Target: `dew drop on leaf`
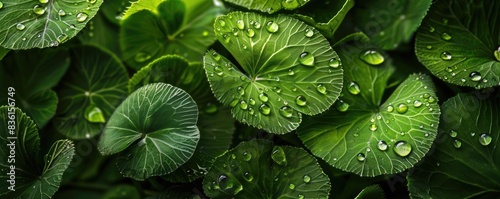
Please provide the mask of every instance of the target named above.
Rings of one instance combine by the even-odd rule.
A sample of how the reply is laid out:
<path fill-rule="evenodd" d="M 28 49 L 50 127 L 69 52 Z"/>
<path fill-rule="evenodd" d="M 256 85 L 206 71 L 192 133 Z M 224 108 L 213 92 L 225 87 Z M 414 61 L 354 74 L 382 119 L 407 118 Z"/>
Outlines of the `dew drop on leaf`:
<path fill-rule="evenodd" d="M 333 68 L 338 68 L 341 64 L 339 60 L 335 58 L 333 58 L 329 60 L 329 66 Z"/>
<path fill-rule="evenodd" d="M 95 123 L 105 123 L 106 121 L 104 117 L 104 115 L 101 109 L 98 107 L 94 105 L 89 105 L 85 110 L 85 115 L 84 113 L 85 118 L 88 122 Z"/>
<path fill-rule="evenodd" d="M 249 172 L 245 172 L 243 176 L 243 177 L 246 181 L 251 182 L 253 179 L 253 174 L 252 176 Z"/>
<path fill-rule="evenodd" d="M 256 102 L 251 96 L 249 99 L 249 104 L 253 106 L 254 104 L 255 106 Z"/>
<path fill-rule="evenodd" d="M 365 154 L 361 153 L 360 153 L 358 154 L 357 155 L 357 160 L 361 162 L 365 161 Z"/>
<path fill-rule="evenodd" d="M 272 152 L 271 157 L 274 162 L 281 166 L 285 166 L 287 165 L 287 161 L 285 153 L 281 146 L 274 146 Z"/>
<path fill-rule="evenodd" d="M 246 33 L 248 37 L 252 38 L 253 37 L 255 36 L 255 31 L 253 29 L 249 28 L 247 29 L 247 33 Z"/>
<path fill-rule="evenodd" d="M 377 144 L 377 148 L 382 151 L 386 151 L 388 147 L 387 143 L 385 141 L 381 140 L 379 140 Z"/>
<path fill-rule="evenodd" d="M 356 95 L 358 95 L 361 91 L 358 83 L 351 81 L 353 82 L 350 82 L 348 86 L 348 90 L 351 94 Z"/>
<path fill-rule="evenodd" d="M 68 35 L 64 34 L 62 34 L 57 37 L 57 41 L 60 43 L 64 42 L 68 39 Z"/>
<path fill-rule="evenodd" d="M 0 9 L 2 9 L 4 4 L 2 3 L 4 2 L 0 2 Z"/>
<path fill-rule="evenodd" d="M 286 117 L 284 118 L 289 118 L 293 116 L 293 109 L 288 106 L 285 106 L 281 107 L 279 111 L 281 116 Z"/>
<path fill-rule="evenodd" d="M 297 198 L 298 199 L 304 199 L 306 197 L 304 195 L 300 194 L 299 194 Z"/>
<path fill-rule="evenodd" d="M 243 87 L 239 86 L 238 88 L 237 86 L 237 91 L 239 94 L 240 95 L 244 95 L 245 93 L 245 89 Z"/>
<path fill-rule="evenodd" d="M 475 82 L 477 82 L 481 80 L 482 78 L 481 74 L 478 72 L 471 72 L 469 75 L 470 79 Z"/>
<path fill-rule="evenodd" d="M 391 105 L 389 105 L 387 108 L 387 112 L 391 113 L 392 111 L 393 113 L 394 107 Z"/>
<path fill-rule="evenodd" d="M 441 36 L 442 39 L 447 41 L 452 39 L 452 37 L 447 33 L 442 33 Z"/>
<path fill-rule="evenodd" d="M 301 106 L 305 106 L 307 103 L 307 101 L 305 97 L 301 95 L 300 95 L 296 97 L 295 101 L 297 105 Z"/>
<path fill-rule="evenodd" d="M 228 34 L 223 34 L 222 36 L 224 40 L 225 43 L 229 43 L 230 41 L 230 36 L 229 38 Z"/>
<path fill-rule="evenodd" d="M 279 29 L 279 25 L 273 21 L 270 21 L 266 23 L 266 30 L 271 33 L 274 33 L 278 31 Z"/>
<path fill-rule="evenodd" d="M 485 133 L 482 133 L 479 137 L 479 143 L 484 146 L 486 146 L 490 144 L 492 140 L 492 138 L 489 134 Z"/>
<path fill-rule="evenodd" d="M 448 52 L 445 51 L 441 53 L 440 58 L 443 60 L 451 60 L 452 59 L 452 55 Z"/>
<path fill-rule="evenodd" d="M 372 131 L 373 132 L 377 130 L 379 128 L 375 125 L 377 124 L 371 124 L 369 128 L 371 132 Z"/>
<path fill-rule="evenodd" d="M 421 107 L 423 103 L 421 101 L 417 100 L 415 100 L 413 104 L 415 108 L 417 108 Z"/>
<path fill-rule="evenodd" d="M 302 65 L 309 66 L 313 66 L 314 64 L 315 59 L 313 55 L 307 52 L 304 52 L 299 55 L 299 61 Z"/>
<path fill-rule="evenodd" d="M 137 62 L 141 63 L 146 61 L 150 59 L 151 59 L 151 55 L 147 54 L 149 53 L 142 52 L 137 53 L 134 57 L 134 60 Z"/>
<path fill-rule="evenodd" d="M 252 157 L 252 155 L 246 151 L 244 153 L 243 151 L 242 157 L 243 155 L 243 160 L 246 161 L 250 161 Z"/>
<path fill-rule="evenodd" d="M 239 19 L 238 21 L 237 19 L 236 25 L 238 29 L 243 30 L 245 28 L 245 24 L 244 24 L 243 20 Z"/>
<path fill-rule="evenodd" d="M 407 156 L 411 153 L 412 149 L 412 146 L 408 143 L 405 141 L 399 141 L 395 143 L 393 150 L 396 154 L 402 157 L 406 157 Z"/>
<path fill-rule="evenodd" d="M 217 112 L 218 110 L 218 108 L 216 104 L 209 103 L 206 107 L 205 106 L 204 112 L 208 114 L 213 114 Z"/>
<path fill-rule="evenodd" d="M 304 175 L 303 179 L 304 183 L 309 183 L 311 181 L 311 177 L 307 175 Z"/>
<path fill-rule="evenodd" d="M 259 95 L 259 99 L 263 102 L 267 102 L 269 98 L 268 98 L 267 94 L 263 93 L 262 93 L 260 94 Z"/>
<path fill-rule="evenodd" d="M 407 112 L 408 108 L 408 106 L 406 104 L 402 103 L 401 104 L 400 103 L 396 109 L 397 112 L 401 114 L 403 114 Z"/>
<path fill-rule="evenodd" d="M 254 28 L 259 29 L 261 28 L 261 23 L 257 22 L 256 22 L 252 25 L 254 25 Z"/>
<path fill-rule="evenodd" d="M 39 0 L 40 3 L 45 4 L 49 2 L 49 0 Z"/>
<path fill-rule="evenodd" d="M 494 56 L 498 62 L 499 60 L 500 62 L 500 45 L 497 50 L 494 50 Z"/>
<path fill-rule="evenodd" d="M 259 108 L 259 112 L 266 116 L 270 114 L 271 110 L 272 109 L 268 106 L 270 105 L 265 104 L 261 104 Z"/>
<path fill-rule="evenodd" d="M 225 20 L 221 19 L 218 20 L 220 26 L 224 27 L 226 24 Z"/>
<path fill-rule="evenodd" d="M 96 3 L 97 0 L 88 0 L 86 1 L 92 4 Z"/>
<path fill-rule="evenodd" d="M 216 66 L 214 68 L 215 73 L 219 76 L 222 76 L 223 74 L 223 69 L 221 68 L 222 67 Z"/>
<path fill-rule="evenodd" d="M 307 28 L 305 31 L 305 36 L 309 38 L 313 36 L 314 35 L 314 31 L 311 29 Z"/>
<path fill-rule="evenodd" d="M 342 101 L 344 100 L 339 100 L 335 103 L 335 107 L 338 111 L 343 112 L 347 111 L 350 105 L 346 102 Z"/>
<path fill-rule="evenodd" d="M 36 14 L 39 15 L 43 15 L 45 13 L 45 9 L 41 6 L 39 5 L 35 5 L 32 11 Z"/>
<path fill-rule="evenodd" d="M 295 188 L 295 186 L 292 182 L 289 186 L 289 189 L 294 190 Z"/>
<path fill-rule="evenodd" d="M 236 99 L 232 101 L 231 100 L 230 105 L 231 107 L 235 107 L 239 102 L 239 101 L 240 100 Z"/>
<path fill-rule="evenodd" d="M 255 112 L 253 108 L 249 107 L 251 108 L 248 108 L 249 113 L 250 115 L 254 115 Z"/>
<path fill-rule="evenodd" d="M 435 28 L 434 27 L 430 27 L 429 29 L 429 33 L 430 31 L 431 33 L 435 31 Z"/>
<path fill-rule="evenodd" d="M 289 69 L 287 74 L 291 76 L 295 74 L 296 73 L 292 70 L 294 69 Z"/>
<path fill-rule="evenodd" d="M 457 137 L 458 134 L 457 131 L 456 131 L 452 129 L 451 131 L 450 129 L 450 136 L 453 138 Z"/>
<path fill-rule="evenodd" d="M 462 141 L 457 140 L 453 140 L 453 144 L 455 148 L 461 148 L 462 143 L 460 142 Z"/>
<path fill-rule="evenodd" d="M 21 31 L 25 29 L 25 25 L 21 23 L 19 23 L 16 25 L 16 29 L 21 30 Z"/>
<path fill-rule="evenodd" d="M 325 91 L 327 91 L 326 87 L 322 84 L 318 84 L 316 87 L 317 91 L 322 94 L 327 94 L 327 92 Z"/>
<path fill-rule="evenodd" d="M 78 22 L 83 22 L 87 19 L 88 15 L 86 13 L 82 12 L 81 12 L 76 15 L 77 21 Z"/>
<path fill-rule="evenodd" d="M 368 64 L 373 65 L 378 65 L 382 64 L 385 60 L 384 56 L 379 52 L 375 50 L 367 50 L 362 53 L 361 52 L 360 59 L 362 60 Z"/>
<path fill-rule="evenodd" d="M 246 110 L 248 107 L 248 105 L 245 100 L 241 100 L 240 103 L 239 107 L 244 110 Z"/>

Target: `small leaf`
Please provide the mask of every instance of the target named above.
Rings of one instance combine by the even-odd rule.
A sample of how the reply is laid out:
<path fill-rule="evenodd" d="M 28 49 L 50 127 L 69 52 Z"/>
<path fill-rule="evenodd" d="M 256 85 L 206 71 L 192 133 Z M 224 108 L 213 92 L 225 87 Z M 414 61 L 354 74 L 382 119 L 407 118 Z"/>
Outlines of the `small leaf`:
<path fill-rule="evenodd" d="M 355 199 L 381 199 L 385 198 L 384 192 L 383 191 L 379 185 L 375 184 L 376 185 L 372 185 L 365 188 L 357 195 Z"/>
<path fill-rule="evenodd" d="M 126 96 L 127 92 L 126 87 L 128 79 L 128 75 L 124 67 L 116 57 L 106 51 L 96 47 L 90 46 L 83 46 L 72 49 L 71 54 L 71 70 L 65 75 L 62 81 L 56 90 L 60 101 L 58 105 L 58 111 L 53 121 L 58 132 L 72 139 L 87 139 L 99 134 L 104 127 L 102 121 L 98 123 L 94 123 L 86 119 L 87 115 L 86 110 L 89 105 L 98 105 L 105 119 L 110 117 L 113 112 Z"/>
<path fill-rule="evenodd" d="M 345 78 L 343 95 L 335 105 L 335 109 L 331 109 L 324 114 L 306 119 L 297 132 L 298 136 L 313 154 L 323 159 L 336 168 L 363 176 L 377 176 L 377 175 L 398 173 L 412 167 L 416 163 L 427 153 L 437 133 L 437 128 L 440 113 L 436 98 L 435 89 L 430 77 L 420 74 L 410 75 L 392 94 L 386 101 L 382 103 L 382 98 L 390 76 L 394 70 L 389 60 L 386 60 L 379 65 L 370 64 L 359 57 L 370 51 L 378 53 L 382 56 L 386 56 L 373 46 L 368 45 L 356 46 L 347 44 L 340 47 L 339 55 L 341 59 L 345 61 Z"/>
<path fill-rule="evenodd" d="M 459 94 L 443 103 L 441 122 L 439 126 L 440 132 L 436 140 L 435 149 L 422 163 L 409 173 L 407 178 L 411 198 L 497 198 L 500 191 L 500 156 L 499 149 L 500 126 L 498 122 L 500 117 L 500 102 L 498 94 L 487 99 L 482 96 L 476 96 L 472 93 Z"/>
<path fill-rule="evenodd" d="M 342 82 L 342 70 L 340 60 L 327 41 L 318 31 L 298 20 L 283 15 L 275 16 L 266 16 L 250 13 L 235 12 L 218 17 L 215 24 L 216 34 L 219 40 L 238 62 L 238 66 L 225 57 L 212 50 L 205 55 L 204 62 L 206 73 L 215 97 L 225 105 L 231 106 L 234 117 L 241 122 L 263 129 L 272 133 L 284 134 L 297 128 L 301 121 L 301 114 L 313 115 L 318 114 L 328 109 L 339 96 Z M 313 33 L 309 36 L 309 30 Z"/>
<path fill-rule="evenodd" d="M 284 9 L 285 10 L 293 10 L 303 6 L 309 2 L 311 0 L 224 0 L 227 2 L 252 10 L 256 10 L 261 12 L 265 12 L 269 14 L 271 14 L 279 11 Z"/>
<path fill-rule="evenodd" d="M 196 126 L 198 115 L 198 110 L 196 104 L 186 92 L 180 89 L 164 83 L 153 83 L 140 88 L 130 95 L 116 110 L 110 118 L 98 145 L 99 152 L 104 155 L 109 155 L 118 153 L 117 164 L 120 171 L 125 177 L 129 177 L 138 180 L 143 180 L 149 177 L 155 176 L 164 175 L 173 171 L 189 160 L 193 154 L 200 137 L 198 128 Z"/>
<path fill-rule="evenodd" d="M 329 193 L 331 186 L 328 176 L 324 173 L 316 160 L 303 149 L 289 146 L 273 146 L 272 142 L 261 140 L 251 140 L 253 141 L 243 142 L 216 159 L 203 181 L 203 188 L 208 197 L 213 198 L 239 198 L 243 199 L 264 198 L 328 198 Z M 284 158 L 288 164 L 281 164 L 274 161 L 273 154 L 277 154 L 276 150 L 280 150 Z"/>
<path fill-rule="evenodd" d="M 43 158 L 40 154 L 40 140 L 35 123 L 25 114 L 18 108 L 4 106 L 0 108 L 0 142 L 4 147 L 0 147 L 0 157 L 2 157 L 0 179 L 0 198 L 50 198 L 58 189 L 64 172 L 70 164 L 74 154 L 74 147 L 72 141 L 68 140 L 59 140 L 53 143 L 46 155 Z M 10 168 L 14 165 L 15 169 Z M 12 154 L 15 154 L 13 158 Z"/>
<path fill-rule="evenodd" d="M 497 21 L 500 20 L 500 15 L 496 14 L 500 7 L 500 2 L 496 1 L 485 1 L 475 2 L 463 0 L 454 1 L 446 0 L 437 1 L 432 5 L 428 15 L 424 19 L 417 33 L 416 42 L 416 54 L 422 64 L 424 64 L 433 74 L 446 82 L 468 87 L 483 88 L 496 86 L 500 85 L 500 60 L 496 59 L 495 54 L 498 50 L 500 46 L 500 34 Z"/>
<path fill-rule="evenodd" d="M 93 18 L 102 2 L 102 0 L 93 0 L 76 2 L 64 1 L 32 1 L 2 0 L 3 6 L 0 13 L 0 19 L 2 19 L 2 25 L 0 28 L 0 45 L 6 48 L 13 49 L 23 49 L 51 47 L 56 46 L 67 41 L 75 36 L 80 30 L 84 28 L 88 21 Z"/>

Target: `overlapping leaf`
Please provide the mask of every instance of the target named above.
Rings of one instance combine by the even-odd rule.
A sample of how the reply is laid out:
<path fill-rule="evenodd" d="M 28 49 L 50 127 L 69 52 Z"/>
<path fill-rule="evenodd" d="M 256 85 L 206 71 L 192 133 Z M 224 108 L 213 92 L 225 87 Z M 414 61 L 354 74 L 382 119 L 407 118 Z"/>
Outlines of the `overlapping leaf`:
<path fill-rule="evenodd" d="M 340 94 L 342 83 L 342 70 L 339 58 L 322 35 L 315 29 L 296 19 L 282 15 L 269 17 L 253 13 L 234 12 L 217 18 L 215 25 L 217 38 L 232 55 L 238 64 L 233 63 L 227 58 L 212 50 L 205 55 L 204 65 L 208 79 L 215 97 L 225 105 L 231 106 L 234 117 L 240 121 L 273 133 L 284 134 L 297 128 L 301 121 L 301 114 L 314 115 L 322 112 L 330 107 Z"/>
<path fill-rule="evenodd" d="M 313 154 L 323 159 L 334 167 L 363 176 L 373 176 L 396 173 L 412 167 L 416 163 L 427 153 L 436 135 L 440 112 L 435 93 L 435 89 L 430 77 L 420 74 L 410 75 L 392 94 L 386 101 L 382 103 L 382 98 L 390 76 L 394 69 L 382 53 L 373 46 L 365 45 L 360 46 L 347 44 L 340 47 L 339 55 L 345 64 L 345 79 L 343 95 L 331 110 L 321 115 L 306 119 L 297 132 L 299 137 Z"/>
<path fill-rule="evenodd" d="M 500 157 L 499 148 L 500 126 L 499 122 L 500 105 L 500 99 L 498 95 L 492 96 L 488 99 L 470 94 L 460 94 L 446 101 L 442 106 L 442 120 L 439 126 L 440 132 L 433 153 L 424 159 L 423 163 L 410 172 L 407 178 L 411 198 L 496 198 L 500 190 Z"/>
<path fill-rule="evenodd" d="M 192 98 L 184 91 L 168 84 L 160 83 L 153 83 L 140 88 L 130 95 L 116 110 L 111 117 L 100 139 L 98 146 L 99 151 L 104 155 L 109 155 L 118 153 L 117 164 L 120 171 L 125 177 L 130 177 L 137 180 L 143 180 L 149 177 L 154 176 L 164 175 L 173 171 L 189 160 L 194 152 L 200 137 L 198 128 L 196 126 L 198 118 L 198 110 L 196 105 Z"/>
<path fill-rule="evenodd" d="M 293 10 L 301 7 L 308 3 L 311 0 L 224 0 L 227 2 L 252 10 L 257 10 L 261 12 L 265 12 L 271 14 L 279 11 L 284 9 L 285 10 Z"/>
<path fill-rule="evenodd" d="M 85 0 L 71 1 L 49 0 L 29 1 L 7 0 L 2 0 L 2 6 L 0 9 L 0 21 L 2 21 L 2 25 L 0 28 L 0 46 L 11 49 L 45 48 L 51 46 L 56 46 L 74 37 L 98 11 L 99 7 L 103 1 L 101 0 Z"/>
<path fill-rule="evenodd" d="M 416 42 L 416 54 L 422 64 L 424 64 L 434 75 L 447 82 L 463 86 L 482 88 L 496 86 L 500 85 L 500 30 L 498 27 L 500 5 L 500 1 L 488 0 L 479 2 L 464 0 L 453 1 L 449 0 L 441 0 L 432 5 L 428 14 L 424 19 L 417 33 Z"/>
<path fill-rule="evenodd" d="M 332 38 L 334 34 L 341 24 L 345 17 L 349 11 L 354 5 L 354 0 L 345 0 L 339 1 L 326 0 L 322 1 L 315 1 L 300 9 L 300 14 L 296 14 L 295 17 L 316 28 L 323 34 L 328 38 Z"/>

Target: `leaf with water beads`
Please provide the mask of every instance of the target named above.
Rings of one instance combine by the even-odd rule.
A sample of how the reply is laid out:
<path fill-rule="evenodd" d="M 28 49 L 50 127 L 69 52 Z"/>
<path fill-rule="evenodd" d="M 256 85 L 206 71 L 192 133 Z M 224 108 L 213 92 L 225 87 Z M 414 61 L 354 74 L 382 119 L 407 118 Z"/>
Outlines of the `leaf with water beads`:
<path fill-rule="evenodd" d="M 309 2 L 311 0 L 223 0 L 232 4 L 233 4 L 244 7 L 251 10 L 256 10 L 261 12 L 265 12 L 269 14 L 271 14 L 279 11 L 284 9 L 285 10 L 294 10 L 299 8 L 303 6 Z"/>
<path fill-rule="evenodd" d="M 426 16 L 417 32 L 416 41 L 416 54 L 420 62 L 424 65 L 435 75 L 446 82 L 458 85 L 479 88 L 491 87 L 500 85 L 500 58 L 499 54 L 500 42 L 500 33 L 497 28 L 500 17 L 497 12 L 500 8 L 500 2 L 496 1 L 487 1 L 473 2 L 465 0 L 452 1 L 450 0 L 443 0 L 432 4 L 431 8 Z"/>
<path fill-rule="evenodd" d="M 340 94 L 342 83 L 342 69 L 340 60 L 325 38 L 313 28 L 298 20 L 283 15 L 273 16 L 265 16 L 254 13 L 235 12 L 218 17 L 215 23 L 216 35 L 219 40 L 235 59 L 239 66 L 233 63 L 227 58 L 210 49 L 204 58 L 204 68 L 215 97 L 225 105 L 231 106 L 234 117 L 241 122 L 260 128 L 272 133 L 284 134 L 296 129 L 300 123 L 302 114 L 313 115 L 321 113 L 330 107 Z M 306 35 L 311 31 L 316 32 L 311 36 Z M 253 34 L 246 34 L 251 30 Z"/>
<path fill-rule="evenodd" d="M 0 28 L 0 46 L 11 49 L 23 49 L 51 47 L 56 46 L 67 41 L 75 36 L 84 28 L 86 24 L 97 12 L 103 1 L 101 0 L 59 1 L 34 0 L 21 2 L 16 0 L 1 0 L 3 6 L 0 9 L 0 19 L 2 19 L 2 25 Z"/>
<path fill-rule="evenodd" d="M 421 165 L 415 167 L 407 177 L 410 194 L 411 198 L 470 198 L 496 198 L 500 189 L 500 155 L 498 146 L 500 138 L 500 101 L 498 92 L 486 98 L 473 93 L 459 94 L 443 103 L 441 121 L 439 127 L 440 132 L 436 140 L 434 152 L 423 161 Z"/>

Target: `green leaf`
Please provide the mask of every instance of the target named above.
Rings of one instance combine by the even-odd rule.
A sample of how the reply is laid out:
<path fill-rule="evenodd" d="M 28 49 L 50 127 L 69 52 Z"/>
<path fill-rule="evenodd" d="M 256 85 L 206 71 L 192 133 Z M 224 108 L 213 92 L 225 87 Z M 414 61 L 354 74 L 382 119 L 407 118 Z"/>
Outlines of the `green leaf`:
<path fill-rule="evenodd" d="M 128 0 L 114 0 L 112 1 L 107 1 L 103 2 L 101 9 L 103 15 L 106 17 L 107 21 L 108 21 L 116 25 L 119 25 L 123 17 L 125 11 L 131 6 L 132 2 Z M 152 0 L 148 0 L 150 1 L 137 1 L 132 3 L 135 3 L 135 4 L 145 2 L 156 2 Z"/>
<path fill-rule="evenodd" d="M 435 149 L 422 163 L 408 174 L 408 185 L 411 198 L 497 198 L 500 191 L 500 158 L 499 147 L 500 127 L 499 123 L 500 103 L 499 96 L 492 96 L 488 99 L 471 93 L 467 94 L 459 94 L 442 104 L 442 116 L 439 128 L 440 132 L 436 140 Z"/>
<path fill-rule="evenodd" d="M 199 120 L 198 127 L 200 131 L 200 140 L 194 153 L 191 159 L 173 172 L 162 177 L 167 180 L 175 182 L 189 182 L 201 177 L 206 173 L 214 158 L 226 151 L 231 143 L 232 137 L 234 130 L 233 120 L 229 108 L 221 107 L 219 105 L 211 92 L 201 63 L 189 63 L 181 57 L 176 55 L 167 55 L 156 60 L 136 73 L 129 81 L 129 88 L 130 92 L 134 91 L 146 84 L 159 82 L 168 83 L 184 90 L 192 96 L 198 106 L 200 115 Z"/>
<path fill-rule="evenodd" d="M 240 6 L 252 10 L 256 10 L 261 12 L 265 12 L 269 14 L 271 14 L 279 11 L 284 9 L 285 10 L 293 10 L 299 8 L 303 6 L 309 2 L 309 0 L 223 0 L 226 2 Z"/>
<path fill-rule="evenodd" d="M 198 118 L 198 110 L 196 104 L 186 92 L 180 89 L 164 83 L 153 83 L 140 88 L 133 93 L 118 107 L 109 120 L 107 125 L 100 139 L 98 146 L 99 151 L 104 155 L 109 155 L 118 153 L 117 164 L 121 173 L 126 177 L 130 177 L 137 180 L 143 180 L 149 177 L 154 176 L 164 175 L 173 171 L 190 159 L 194 152 L 200 137 L 198 128 L 196 126 Z"/>
<path fill-rule="evenodd" d="M 136 187 L 129 185 L 119 185 L 114 187 L 105 193 L 102 197 L 102 199 L 124 199 L 122 198 L 131 199 L 140 199 L 141 197 L 139 192 Z"/>
<path fill-rule="evenodd" d="M 81 32 L 77 37 L 80 42 L 86 45 L 91 45 L 100 47 L 108 50 L 112 52 L 119 57 L 121 57 L 121 52 L 118 35 L 119 33 L 119 26 L 111 23 L 106 20 L 103 14 L 99 13 L 95 15 L 95 16 Z M 116 2 L 114 1 L 105 1 L 108 2 Z"/>
<path fill-rule="evenodd" d="M 193 191 L 197 191 L 197 189 L 192 189 L 192 190 L 182 187 L 178 187 L 174 186 L 172 187 L 171 187 L 162 193 L 157 194 L 150 197 L 147 197 L 147 199 L 194 199 L 200 199 L 200 196 L 194 193 L 193 192 Z"/>
<path fill-rule="evenodd" d="M 124 60 L 133 68 L 137 70 L 146 65 L 153 60 L 167 54 L 178 54 L 190 60 L 197 61 L 201 61 L 203 54 L 207 49 L 215 40 L 212 24 L 216 16 L 222 12 L 223 8 L 218 6 L 214 6 L 213 2 L 204 0 L 189 1 L 175 0 L 166 0 L 156 6 L 152 10 L 150 6 L 148 9 L 139 10 L 129 16 L 125 14 L 120 31 L 120 42 Z M 136 5 L 132 4 L 131 9 Z"/>
<path fill-rule="evenodd" d="M 72 141 L 68 140 L 59 140 L 54 143 L 49 150 L 46 155 L 42 157 L 40 151 L 40 140 L 35 123 L 25 114 L 18 108 L 4 106 L 0 108 L 0 141 L 3 147 L 0 148 L 0 167 L 2 171 L 0 174 L 0 198 L 50 198 L 58 189 L 64 172 L 72 160 L 74 153 L 74 147 Z M 9 180 L 15 177 L 13 186 Z M 15 128 L 10 132 L 11 127 Z M 15 169 L 10 168 L 14 165 Z"/>
<path fill-rule="evenodd" d="M 212 50 L 205 55 L 204 62 L 206 73 L 215 97 L 225 105 L 231 106 L 234 117 L 241 122 L 263 129 L 272 133 L 284 134 L 297 128 L 301 121 L 301 114 L 313 115 L 321 113 L 330 107 L 340 94 L 342 83 L 342 69 L 337 55 L 332 49 L 326 39 L 315 29 L 296 19 L 282 15 L 274 16 L 266 16 L 250 13 L 235 12 L 217 18 L 215 25 L 217 38 L 232 55 L 239 65 L 234 64 L 226 58 Z"/>
<path fill-rule="evenodd" d="M 354 0 L 349 0 L 335 1 L 327 0 L 325 1 L 314 1 L 306 6 L 300 9 L 300 14 L 296 14 L 295 17 L 316 28 L 323 34 L 328 38 L 332 38 L 334 34 L 341 24 L 345 17 L 349 11 L 354 5 Z"/>
<path fill-rule="evenodd" d="M 427 153 L 436 135 L 440 112 L 436 97 L 434 85 L 427 75 L 418 74 L 410 75 L 382 104 L 382 98 L 389 79 L 394 70 L 389 60 L 380 62 L 379 58 L 384 56 L 381 51 L 370 45 L 355 46 L 346 44 L 340 47 L 339 55 L 345 64 L 344 85 L 343 95 L 331 110 L 321 115 L 306 119 L 297 131 L 298 136 L 313 154 L 323 159 L 336 168 L 363 176 L 373 176 L 398 173 L 412 167 L 416 163 Z M 378 57 L 377 59 L 367 59 L 371 63 L 381 63 L 377 65 L 370 65 L 360 59 L 368 54 Z"/>
<path fill-rule="evenodd" d="M 377 0 L 375 1 L 358 1 L 357 7 L 354 11 L 355 24 L 358 27 L 371 38 L 372 43 L 385 50 L 391 50 L 397 48 L 402 42 L 406 43 L 410 41 L 414 33 L 417 29 L 430 7 L 432 0 L 407 1 L 403 0 L 394 0 L 390 1 L 384 0 Z"/>
<path fill-rule="evenodd" d="M 331 186 L 328 176 L 324 173 L 314 157 L 310 156 L 304 149 L 287 146 L 279 146 L 275 145 L 271 142 L 263 140 L 251 140 L 253 141 L 243 142 L 216 159 L 213 165 L 204 179 L 203 184 L 204 191 L 208 197 L 215 198 L 239 198 L 243 199 L 250 198 L 328 198 L 329 193 Z"/>
<path fill-rule="evenodd" d="M 45 50 L 36 49 L 24 51 L 14 51 L 11 53 L 0 62 L 0 89 L 6 91 L 9 86 L 15 88 L 15 94 L 13 97 L 16 101 L 16 105 L 29 115 L 35 122 L 38 128 L 42 128 L 55 115 L 58 100 L 55 92 L 51 90 L 60 80 L 68 68 L 70 63 L 67 50 L 60 48 L 55 49 L 43 49 Z M 7 104 L 7 98 L 0 98 L 0 104 Z"/>
<path fill-rule="evenodd" d="M 77 2 L 73 1 L 52 1 L 46 0 L 32 1 L 2 0 L 3 6 L 0 13 L 0 19 L 2 19 L 2 25 L 0 28 L 0 46 L 11 49 L 23 49 L 51 47 L 56 46 L 67 41 L 75 36 L 97 12 L 103 0 L 81 0 Z"/>
<path fill-rule="evenodd" d="M 381 186 L 374 184 L 376 185 L 372 185 L 365 188 L 357 195 L 355 199 L 381 199 L 385 198 L 385 196 L 383 190 L 379 187 Z"/>
<path fill-rule="evenodd" d="M 128 79 L 128 75 L 125 68 L 115 56 L 99 48 L 91 46 L 82 46 L 72 49 L 71 54 L 71 66 L 72 70 L 69 70 L 56 90 L 60 101 L 58 105 L 58 110 L 53 121 L 56 127 L 57 131 L 70 138 L 75 139 L 81 139 L 90 138 L 100 133 L 104 126 L 102 123 L 94 123 L 86 119 L 86 108 L 93 106 L 98 107 L 102 112 L 105 119 L 109 118 L 115 109 L 127 95 L 127 91 L 126 87 Z"/>
<path fill-rule="evenodd" d="M 0 61 L 5 57 L 8 52 L 10 52 L 10 49 L 5 48 L 1 47 L 0 48 Z"/>
<path fill-rule="evenodd" d="M 455 1 L 443 0 L 434 3 L 418 30 L 416 40 L 416 54 L 422 64 L 424 64 L 433 74 L 446 82 L 463 86 L 482 88 L 496 86 L 500 85 L 500 60 L 494 56 L 498 54 L 500 45 L 500 34 L 497 21 L 499 21 L 500 17 L 497 13 L 500 8 L 500 2 L 491 0 L 477 2 L 462 0 Z"/>

